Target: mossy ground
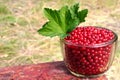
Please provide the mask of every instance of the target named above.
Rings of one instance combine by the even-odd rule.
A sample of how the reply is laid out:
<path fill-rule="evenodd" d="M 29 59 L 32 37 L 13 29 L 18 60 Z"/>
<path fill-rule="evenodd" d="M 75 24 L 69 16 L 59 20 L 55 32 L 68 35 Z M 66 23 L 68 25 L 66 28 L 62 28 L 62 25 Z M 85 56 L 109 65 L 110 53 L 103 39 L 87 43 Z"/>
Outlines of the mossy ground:
<path fill-rule="evenodd" d="M 66 4 L 70 5 L 75 3 L 76 2 L 80 2 L 81 6 L 81 8 L 88 8 L 89 10 L 89 14 L 87 18 L 86 19 L 86 23 L 80 24 L 83 25 L 89 25 L 102 26 L 110 29 L 116 32 L 120 38 L 120 7 L 120 0 L 100 0 L 102 1 L 96 0 L 61 0 L 16 0 L 0 0 L 0 67 L 11 66 L 17 65 L 32 64 L 36 64 L 42 62 L 46 62 L 53 61 L 62 60 L 62 56 L 58 37 L 52 38 L 42 36 L 37 33 L 37 31 L 46 21 L 46 19 L 43 14 L 43 11 L 42 11 L 44 7 L 48 7 L 52 8 L 57 9 Z M 111 68 L 107 73 L 107 74 L 110 79 L 111 80 L 119 80 L 120 78 L 120 52 L 120 39 L 119 39 L 118 43 L 118 47 L 114 61 L 114 62 Z"/>

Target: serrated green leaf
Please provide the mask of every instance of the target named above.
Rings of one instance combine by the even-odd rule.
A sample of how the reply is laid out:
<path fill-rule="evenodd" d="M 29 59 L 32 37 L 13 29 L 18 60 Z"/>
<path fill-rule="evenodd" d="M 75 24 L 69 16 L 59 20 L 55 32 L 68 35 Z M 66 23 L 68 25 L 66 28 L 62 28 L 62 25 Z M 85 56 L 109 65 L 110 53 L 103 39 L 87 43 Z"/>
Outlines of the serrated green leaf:
<path fill-rule="evenodd" d="M 85 21 L 85 17 L 87 16 L 88 10 L 86 9 L 81 11 L 77 11 L 79 10 L 79 5 L 78 3 L 70 7 L 66 6 L 63 7 L 59 10 L 53 10 L 48 8 L 44 8 L 44 13 L 46 17 L 47 17 L 49 21 L 42 26 L 42 28 L 38 30 L 39 34 L 46 36 L 54 37 L 55 36 L 60 36 L 58 37 L 62 38 L 66 37 L 69 33 L 70 32 L 80 24 L 80 23 Z"/>
<path fill-rule="evenodd" d="M 38 32 L 43 35 L 46 36 L 55 37 L 53 36 L 57 36 L 64 37 L 62 36 L 66 34 L 64 33 L 63 30 L 62 31 L 60 27 L 55 27 L 60 25 L 53 23 L 55 22 L 48 22 L 42 27 L 44 28 L 39 29 Z"/>
<path fill-rule="evenodd" d="M 67 34 L 66 35 L 67 29 L 66 31 L 67 22 L 69 22 L 65 20 L 68 19 L 68 12 L 70 14 L 67 6 L 64 7 L 62 7 L 61 10 L 56 11 L 58 10 L 54 10 L 47 8 L 45 8 L 44 11 L 45 15 L 49 20 L 43 27 L 42 29 L 38 30 L 39 33 L 45 36 L 50 36 L 51 37 L 56 36 L 60 36 L 62 38 L 66 36 Z"/>
<path fill-rule="evenodd" d="M 44 11 L 45 16 L 47 17 L 49 21 L 52 21 L 58 24 L 59 23 L 60 25 L 60 22 L 59 11 L 50 9 L 49 8 L 45 8 Z"/>
<path fill-rule="evenodd" d="M 85 9 L 80 11 L 79 10 L 78 15 L 80 22 L 85 22 L 85 17 L 87 17 L 88 11 L 89 10 Z"/>
<path fill-rule="evenodd" d="M 60 24 L 64 32 L 66 33 L 69 27 L 69 20 L 71 19 L 71 15 L 69 10 L 68 7 L 69 6 L 65 6 L 61 8 L 59 13 L 60 19 Z"/>
<path fill-rule="evenodd" d="M 74 18 L 78 16 L 77 15 L 79 7 L 79 3 L 76 3 L 76 4 L 70 7 L 70 11 L 73 19 Z"/>
<path fill-rule="evenodd" d="M 68 33 L 69 33 L 78 26 L 79 22 L 79 19 L 77 18 L 75 19 L 71 19 L 69 22 L 69 26 L 68 24 L 69 28 L 67 32 Z"/>

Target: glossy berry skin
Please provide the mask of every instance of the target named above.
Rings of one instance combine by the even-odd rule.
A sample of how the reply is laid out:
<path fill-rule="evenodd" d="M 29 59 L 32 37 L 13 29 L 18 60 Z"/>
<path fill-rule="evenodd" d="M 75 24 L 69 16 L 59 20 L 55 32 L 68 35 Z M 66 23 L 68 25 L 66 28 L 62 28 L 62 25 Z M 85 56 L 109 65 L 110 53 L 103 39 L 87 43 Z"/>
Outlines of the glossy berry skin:
<path fill-rule="evenodd" d="M 66 64 L 66 65 L 70 71 L 74 72 L 74 73 L 88 76 L 93 75 L 97 75 L 103 73 L 108 69 L 111 64 L 112 58 L 111 54 L 112 54 L 114 43 L 112 42 L 113 43 L 109 43 L 114 39 L 115 35 L 112 31 L 104 28 L 89 26 L 85 27 L 79 27 L 74 30 L 65 38 L 63 42 L 64 42 L 64 60 Z"/>

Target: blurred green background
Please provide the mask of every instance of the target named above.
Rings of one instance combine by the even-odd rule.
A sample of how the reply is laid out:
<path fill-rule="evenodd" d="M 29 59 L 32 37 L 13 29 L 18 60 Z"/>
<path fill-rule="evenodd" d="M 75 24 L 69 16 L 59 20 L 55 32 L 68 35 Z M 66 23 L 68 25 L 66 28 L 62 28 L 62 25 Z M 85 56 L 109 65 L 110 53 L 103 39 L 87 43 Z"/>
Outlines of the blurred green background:
<path fill-rule="evenodd" d="M 32 64 L 38 64 L 36 63 L 55 61 L 62 60 L 62 56 L 58 37 L 52 38 L 42 36 L 37 33 L 37 30 L 48 20 L 44 17 L 43 12 L 43 8 L 46 7 L 57 9 L 65 5 L 71 5 L 77 2 L 81 3 L 80 4 L 80 8 L 82 9 L 86 8 L 89 9 L 89 13 L 85 23 L 82 23 L 81 26 L 83 25 L 87 25 L 100 26 L 108 28 L 116 32 L 120 38 L 120 1 L 120 0 L 0 0 L 0 67 L 13 66 L 17 65 Z M 110 70 L 106 73 L 110 79 L 111 80 L 119 80 L 120 78 L 120 39 L 119 39 L 118 43 L 118 47 L 114 61 L 114 62 Z"/>

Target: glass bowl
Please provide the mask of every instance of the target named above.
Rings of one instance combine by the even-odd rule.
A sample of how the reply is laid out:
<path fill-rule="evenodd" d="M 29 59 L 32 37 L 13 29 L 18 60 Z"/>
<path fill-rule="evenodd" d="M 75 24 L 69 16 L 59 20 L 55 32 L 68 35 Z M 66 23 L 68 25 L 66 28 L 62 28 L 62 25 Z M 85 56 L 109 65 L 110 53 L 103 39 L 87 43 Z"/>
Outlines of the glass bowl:
<path fill-rule="evenodd" d="M 86 45 L 80 45 L 68 42 L 64 39 L 62 39 L 60 40 L 61 44 L 62 50 L 63 55 L 65 64 L 68 70 L 74 75 L 78 77 L 96 77 L 101 75 L 109 69 L 112 64 L 114 57 L 116 49 L 117 41 L 118 37 L 117 34 L 112 31 L 114 34 L 114 38 L 111 40 L 107 42 L 102 43 L 93 45 L 89 45 L 85 46 Z M 101 28 L 100 26 L 99 28 Z"/>

